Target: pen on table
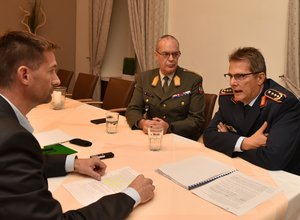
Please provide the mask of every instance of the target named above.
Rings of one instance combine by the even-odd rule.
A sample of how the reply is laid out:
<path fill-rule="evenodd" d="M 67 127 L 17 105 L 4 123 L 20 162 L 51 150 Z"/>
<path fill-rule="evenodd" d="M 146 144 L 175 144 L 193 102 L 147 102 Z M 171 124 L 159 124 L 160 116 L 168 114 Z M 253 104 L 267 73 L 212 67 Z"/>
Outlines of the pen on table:
<path fill-rule="evenodd" d="M 103 153 L 92 155 L 91 154 L 90 158 L 95 157 L 99 158 L 100 159 L 105 159 L 114 157 L 114 153 L 110 152 L 106 152 L 108 153 Z"/>

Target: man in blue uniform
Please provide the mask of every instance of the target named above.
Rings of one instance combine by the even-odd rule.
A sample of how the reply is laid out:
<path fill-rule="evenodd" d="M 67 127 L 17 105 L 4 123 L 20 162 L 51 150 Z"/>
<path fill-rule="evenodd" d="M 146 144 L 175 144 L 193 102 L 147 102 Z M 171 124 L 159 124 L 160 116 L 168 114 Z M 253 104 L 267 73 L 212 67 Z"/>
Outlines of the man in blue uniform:
<path fill-rule="evenodd" d="M 285 170 L 300 175 L 300 104 L 298 99 L 290 92 L 272 80 L 266 78 L 266 68 L 264 59 L 261 53 L 257 49 L 250 47 L 238 49 L 231 54 L 229 58 L 229 72 L 224 76 L 229 80 L 230 88 L 221 90 L 219 97 L 219 108 L 208 127 L 204 132 L 204 142 L 207 147 L 214 149 L 232 157 L 240 157 L 252 163 L 267 169 L 274 170 Z"/>
<path fill-rule="evenodd" d="M 127 108 L 126 117 L 129 126 L 134 129 L 142 129 L 146 134 L 149 126 L 161 125 L 164 129 L 164 133 L 174 133 L 192 139 L 197 140 L 202 132 L 201 130 L 204 120 L 204 98 L 202 84 L 202 77 L 194 73 L 178 67 L 178 60 L 181 54 L 179 48 L 179 44 L 176 38 L 170 35 L 163 35 L 158 41 L 155 53 L 159 68 L 140 73 L 133 96 L 129 105 Z"/>

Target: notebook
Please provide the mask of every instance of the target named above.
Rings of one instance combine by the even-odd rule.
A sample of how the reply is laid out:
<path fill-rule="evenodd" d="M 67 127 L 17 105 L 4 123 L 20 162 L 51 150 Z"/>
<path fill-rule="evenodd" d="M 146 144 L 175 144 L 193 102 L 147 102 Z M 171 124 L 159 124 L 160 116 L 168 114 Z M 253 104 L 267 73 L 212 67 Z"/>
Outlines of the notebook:
<path fill-rule="evenodd" d="M 239 216 L 247 212 L 261 203 L 272 197 L 281 190 L 275 188 L 257 180 L 240 172 L 235 168 L 204 156 L 198 156 L 163 165 L 156 170 L 160 173 L 178 184 L 189 190 L 196 195 L 234 214 Z"/>
<path fill-rule="evenodd" d="M 172 163 L 166 164 L 157 169 L 157 172 L 165 176 L 187 189 L 190 190 L 205 184 L 223 176 L 227 175 L 233 172 L 238 171 L 235 168 L 224 164 L 218 161 L 202 156 L 198 156 L 190 158 L 184 160 Z"/>

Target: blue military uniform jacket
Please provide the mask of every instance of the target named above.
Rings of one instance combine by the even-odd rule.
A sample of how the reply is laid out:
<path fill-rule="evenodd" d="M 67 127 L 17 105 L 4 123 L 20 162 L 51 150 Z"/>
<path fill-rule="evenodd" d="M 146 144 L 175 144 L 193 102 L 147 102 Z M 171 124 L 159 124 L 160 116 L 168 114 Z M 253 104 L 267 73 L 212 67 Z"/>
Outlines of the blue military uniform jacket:
<path fill-rule="evenodd" d="M 300 104 L 298 99 L 290 92 L 272 80 L 267 79 L 262 92 L 257 99 L 245 117 L 244 115 L 244 107 L 242 103 L 234 101 L 232 90 L 228 89 L 221 90 L 219 97 L 219 110 L 215 115 L 207 128 L 204 132 L 204 144 L 208 147 L 224 153 L 232 157 L 238 156 L 252 163 L 267 169 L 274 170 L 285 170 L 293 173 L 300 174 Z M 267 120 L 268 126 L 265 131 L 268 135 L 266 146 L 255 149 L 242 152 L 234 152 L 234 147 L 239 137 L 242 136 L 248 137 L 255 133 L 262 125 Z M 217 131 L 217 126 L 221 121 L 227 125 L 229 132 L 222 133 Z"/>
<path fill-rule="evenodd" d="M 136 86 L 133 96 L 130 103 L 127 108 L 126 116 L 128 123 L 131 128 L 136 128 L 137 122 L 143 118 L 150 119 L 157 117 L 162 119 L 169 123 L 170 127 L 168 131 L 191 139 L 197 140 L 201 133 L 201 127 L 204 121 L 204 98 L 202 84 L 202 77 L 194 73 L 178 67 L 170 84 L 167 92 L 165 95 L 163 92 L 159 74 L 159 69 L 154 69 L 140 74 Z"/>

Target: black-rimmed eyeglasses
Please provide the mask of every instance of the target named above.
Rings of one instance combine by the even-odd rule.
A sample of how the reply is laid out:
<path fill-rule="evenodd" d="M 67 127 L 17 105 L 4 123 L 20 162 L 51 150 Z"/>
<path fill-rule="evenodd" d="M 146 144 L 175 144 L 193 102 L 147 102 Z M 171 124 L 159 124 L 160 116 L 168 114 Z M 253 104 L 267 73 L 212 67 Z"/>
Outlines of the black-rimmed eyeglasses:
<path fill-rule="evenodd" d="M 174 60 L 175 59 L 180 58 L 178 57 L 182 54 L 181 53 L 180 51 L 172 52 L 173 53 L 166 52 L 162 52 L 160 53 L 159 51 L 155 51 L 164 58 L 166 59 L 170 57 L 171 54 Z"/>
<path fill-rule="evenodd" d="M 245 79 L 247 76 L 257 74 L 263 72 L 261 71 L 257 72 L 251 73 L 242 73 L 232 74 L 228 73 L 224 74 L 224 77 L 229 81 L 233 78 L 237 81 L 241 81 Z"/>

